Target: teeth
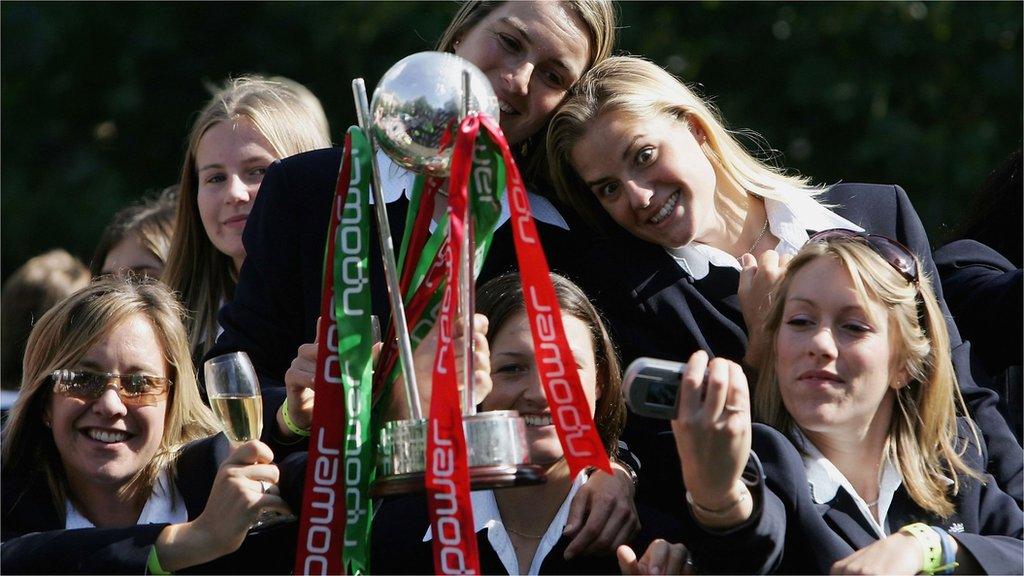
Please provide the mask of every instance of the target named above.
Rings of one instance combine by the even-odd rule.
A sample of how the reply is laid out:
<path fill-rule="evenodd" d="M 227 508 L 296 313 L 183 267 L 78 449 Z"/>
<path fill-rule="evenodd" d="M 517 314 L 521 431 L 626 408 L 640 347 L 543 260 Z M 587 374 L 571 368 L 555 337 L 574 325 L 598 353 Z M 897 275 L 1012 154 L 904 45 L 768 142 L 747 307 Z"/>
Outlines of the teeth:
<path fill-rule="evenodd" d="M 91 438 L 98 441 L 106 443 L 112 443 L 123 442 L 128 439 L 129 435 L 125 432 L 115 431 L 105 431 L 94 429 L 89 429 L 86 434 Z"/>
<path fill-rule="evenodd" d="M 650 218 L 650 222 L 654 224 L 658 224 L 666 218 L 673 211 L 677 204 L 679 197 L 679 192 L 675 192 L 668 200 L 664 206 L 654 216 Z"/>
<path fill-rule="evenodd" d="M 526 425 L 529 426 L 546 426 L 552 424 L 552 420 L 550 414 L 546 414 L 544 415 L 526 415 L 523 417 Z"/>

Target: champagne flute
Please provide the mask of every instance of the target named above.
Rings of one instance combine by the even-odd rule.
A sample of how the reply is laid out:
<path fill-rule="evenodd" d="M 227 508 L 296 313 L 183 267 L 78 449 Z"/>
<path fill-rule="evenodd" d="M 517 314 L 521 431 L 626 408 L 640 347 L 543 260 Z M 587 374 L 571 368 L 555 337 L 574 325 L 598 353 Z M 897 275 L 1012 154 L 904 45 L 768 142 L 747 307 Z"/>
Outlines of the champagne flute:
<path fill-rule="evenodd" d="M 243 442 L 259 439 L 262 432 L 262 398 L 255 371 L 247 354 L 243 352 L 235 352 L 215 357 L 205 362 L 204 367 L 207 392 L 212 407 L 223 427 L 226 435 L 236 446 Z"/>
<path fill-rule="evenodd" d="M 208 397 L 215 413 L 221 423 L 225 433 L 234 446 L 247 441 L 260 439 L 262 431 L 262 398 L 256 373 L 246 352 L 234 352 L 213 358 L 205 362 L 204 369 Z M 284 515 L 269 511 L 262 511 L 251 529 L 262 529 L 281 522 L 295 520 L 294 515 Z"/>

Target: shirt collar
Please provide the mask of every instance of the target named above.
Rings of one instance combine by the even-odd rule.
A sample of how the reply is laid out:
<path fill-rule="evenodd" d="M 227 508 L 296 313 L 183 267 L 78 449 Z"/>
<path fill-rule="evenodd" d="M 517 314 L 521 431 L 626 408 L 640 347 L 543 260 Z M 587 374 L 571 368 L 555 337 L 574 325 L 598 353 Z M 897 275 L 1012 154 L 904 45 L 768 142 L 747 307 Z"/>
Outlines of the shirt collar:
<path fill-rule="evenodd" d="M 576 494 L 588 478 L 586 471 L 581 471 L 575 479 L 565 499 L 541 539 L 529 571 L 523 571 L 518 565 L 518 558 L 501 518 L 493 491 L 489 490 L 471 492 L 471 498 L 475 532 L 487 530 L 488 541 L 509 574 L 537 574 L 543 561 L 561 537 L 566 524 L 571 503 Z M 422 542 L 432 541 L 432 527 L 428 526 Z"/>
<path fill-rule="evenodd" d="M 863 228 L 821 205 L 814 197 L 804 193 L 793 191 L 782 200 L 770 198 L 764 198 L 765 207 L 770 231 L 780 241 L 775 249 L 780 255 L 796 253 L 809 238 L 807 231 L 819 231 L 834 228 L 843 228 L 861 232 Z M 696 280 L 702 279 L 708 275 L 711 265 L 742 270 L 739 261 L 730 254 L 709 245 L 693 242 L 682 247 L 665 249 L 681 268 Z"/>
<path fill-rule="evenodd" d="M 403 197 L 410 201 L 416 178 L 416 174 L 398 165 L 382 151 L 378 151 L 377 156 L 380 172 L 385 203 L 391 203 Z M 549 199 L 527 190 L 528 199 L 533 217 L 538 221 L 564 229 L 569 230 L 568 223 Z M 502 209 L 501 214 L 495 226 L 495 230 L 499 228 L 510 219 L 510 211 L 508 203 L 508 194 L 506 188 L 506 193 L 502 195 Z M 430 228 L 431 233 L 437 224 L 431 222 Z M 369 203 L 374 204 L 372 195 Z"/>
<path fill-rule="evenodd" d="M 183 499 L 178 491 L 174 490 L 169 471 L 164 469 L 158 476 L 151 493 L 142 510 L 136 524 L 171 523 L 185 523 L 188 519 L 187 510 Z M 65 529 L 88 528 L 95 528 L 94 524 L 80 513 L 69 498 L 66 501 L 66 514 Z"/>

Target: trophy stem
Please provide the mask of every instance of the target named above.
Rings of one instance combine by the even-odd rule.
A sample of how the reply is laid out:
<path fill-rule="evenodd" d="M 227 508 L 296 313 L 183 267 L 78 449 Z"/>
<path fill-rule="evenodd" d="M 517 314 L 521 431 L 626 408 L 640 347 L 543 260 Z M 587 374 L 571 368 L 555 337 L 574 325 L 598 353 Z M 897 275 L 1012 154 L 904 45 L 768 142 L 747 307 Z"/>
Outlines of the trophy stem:
<path fill-rule="evenodd" d="M 471 415 L 477 414 L 473 386 L 474 358 L 473 360 L 474 344 L 473 338 L 475 303 L 474 269 L 475 227 L 473 221 L 472 200 L 467 198 L 465 219 L 466 225 L 462 248 L 461 300 L 464 340 L 463 372 L 464 376 L 464 414 Z M 462 91 L 460 119 L 466 118 L 470 109 L 471 89 L 471 75 L 465 69 L 462 73 Z"/>
<path fill-rule="evenodd" d="M 369 107 L 365 84 L 362 78 L 353 79 L 352 85 L 358 120 L 370 143 L 374 203 L 388 295 L 397 334 L 401 368 L 403 376 L 409 414 L 411 419 L 419 421 L 422 417 L 420 399 L 414 371 L 412 349 L 396 267 L 392 236 L 382 192 L 380 172 L 376 156 L 377 144 L 371 127 Z"/>

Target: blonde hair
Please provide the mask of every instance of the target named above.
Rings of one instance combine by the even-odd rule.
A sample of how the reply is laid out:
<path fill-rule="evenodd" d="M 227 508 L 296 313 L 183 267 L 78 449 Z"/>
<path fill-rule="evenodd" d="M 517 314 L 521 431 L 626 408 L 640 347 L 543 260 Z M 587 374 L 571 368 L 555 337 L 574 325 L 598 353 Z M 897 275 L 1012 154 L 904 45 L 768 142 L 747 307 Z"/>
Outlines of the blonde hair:
<path fill-rule="evenodd" d="M 942 476 L 949 474 L 953 479 L 952 495 L 960 490 L 959 474 L 980 479 L 978 472 L 970 468 L 961 457 L 968 445 L 957 448 L 957 413 L 966 418 L 968 414 L 958 387 L 950 355 L 950 340 L 941 308 L 919 261 L 914 257 L 920 277 L 917 284 L 909 282 L 867 244 L 853 236 L 806 244 L 791 262 L 776 289 L 765 322 L 759 379 L 754 392 L 754 409 L 757 419 L 782 431 L 791 429 L 794 424 L 781 399 L 776 372 L 776 338 L 781 327 L 786 298 L 794 278 L 800 270 L 819 258 L 832 258 L 848 272 L 862 303 L 878 302 L 888 311 L 891 344 L 897 353 L 893 371 L 908 374 L 909 383 L 895 390 L 896 409 L 889 425 L 887 452 L 901 474 L 909 495 L 921 508 L 946 518 L 954 512 L 954 505 Z M 971 423 L 975 444 L 981 450 L 976 427 Z M 923 307 L 919 320 L 918 294 Z"/>
<path fill-rule="evenodd" d="M 571 162 L 572 150 L 594 122 L 606 114 L 621 112 L 639 120 L 665 115 L 689 125 L 693 121 L 707 135 L 701 147 L 711 163 L 718 166 L 742 189 L 757 196 L 782 200 L 789 194 L 819 194 L 824 188 L 811 185 L 808 178 L 791 175 L 756 158 L 744 148 L 734 135 L 744 135 L 759 143 L 760 138 L 750 131 L 731 132 L 713 105 L 688 87 L 679 79 L 652 62 L 633 56 L 615 56 L 600 62 L 584 75 L 551 120 L 547 135 L 547 151 L 550 174 L 558 199 L 569 205 L 593 226 L 599 228 L 601 208 L 597 200 L 579 176 Z"/>
<path fill-rule="evenodd" d="M 214 95 L 198 116 L 189 135 L 182 170 L 175 233 L 163 278 L 164 282 L 179 294 L 191 316 L 187 322 L 189 343 L 196 356 L 204 354 L 214 344 L 217 324 L 217 313 L 222 302 L 233 297 L 237 276 L 232 259 L 215 248 L 208 237 L 202 224 L 197 202 L 198 186 L 196 153 L 200 140 L 209 129 L 220 122 L 231 122 L 241 117 L 247 118 L 272 147 L 275 157 L 282 158 L 303 152 L 330 146 L 329 135 L 321 106 L 314 109 L 310 106 L 310 94 L 297 94 L 294 88 L 295 83 L 271 80 L 258 76 L 246 76 L 229 80 Z"/>
<path fill-rule="evenodd" d="M 0 295 L 0 370 L 1 377 L 0 386 L 5 389 L 17 389 L 20 383 L 22 358 L 25 350 L 25 344 L 33 325 L 48 310 L 58 302 L 74 292 L 86 286 L 90 280 L 89 271 L 81 261 L 62 249 L 55 249 L 41 255 L 33 257 L 12 274 L 4 283 Z"/>
<path fill-rule="evenodd" d="M 583 29 L 589 41 L 589 58 L 583 71 L 588 70 L 611 55 L 617 40 L 617 16 L 615 6 L 610 0 L 565 0 L 560 3 L 580 18 L 583 23 Z M 506 2 L 490 0 L 469 0 L 462 3 L 437 43 L 436 50 L 446 52 L 454 52 L 456 42 L 500 6 Z M 518 152 L 517 162 L 522 168 L 524 176 L 531 182 L 548 177 L 544 137 L 535 138 L 535 134 L 543 134 L 547 127 L 543 127 L 514 149 Z"/>
<path fill-rule="evenodd" d="M 29 338 L 24 359 L 21 392 L 10 413 L 2 447 L 3 465 L 9 471 L 42 472 L 48 481 L 58 512 L 63 514 L 66 494 L 65 474 L 52 432 L 44 423 L 44 413 L 53 395 L 52 371 L 71 367 L 118 325 L 139 314 L 144 315 L 151 323 L 163 350 L 169 378 L 172 382 L 168 395 L 165 423 L 160 445 L 154 458 L 121 490 L 130 495 L 141 494 L 150 489 L 160 473 L 172 464 L 180 448 L 190 441 L 211 435 L 218 430 L 217 420 L 201 399 L 182 320 L 182 310 L 170 292 L 160 283 L 149 280 L 142 282 L 107 278 L 96 282 L 57 304 L 38 321 Z"/>

